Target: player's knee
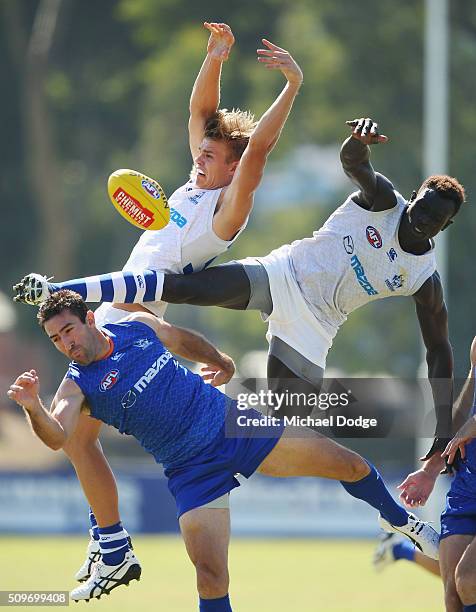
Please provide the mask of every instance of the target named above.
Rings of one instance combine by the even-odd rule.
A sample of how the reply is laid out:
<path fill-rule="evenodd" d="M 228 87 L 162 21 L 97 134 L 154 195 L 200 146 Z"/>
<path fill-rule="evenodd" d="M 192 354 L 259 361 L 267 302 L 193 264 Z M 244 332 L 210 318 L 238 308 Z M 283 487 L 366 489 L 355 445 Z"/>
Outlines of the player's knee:
<path fill-rule="evenodd" d="M 455 587 L 454 590 L 449 592 L 445 592 L 444 601 L 445 605 L 445 609 L 449 611 L 457 610 L 461 610 L 461 601 L 456 591 Z"/>
<path fill-rule="evenodd" d="M 444 589 L 444 595 L 445 605 L 448 610 L 459 609 L 461 604 L 456 588 L 455 580 L 455 576 L 450 571 L 448 576 L 442 576 Z"/>
<path fill-rule="evenodd" d="M 455 572 L 455 580 L 456 590 L 459 597 L 464 605 L 470 605 L 476 603 L 476 582 L 475 569 L 464 563 L 459 563 Z"/>
<path fill-rule="evenodd" d="M 359 455 L 349 450 L 344 460 L 343 469 L 345 471 L 345 475 L 339 479 L 348 482 L 356 482 L 362 479 L 368 475 L 370 470 L 369 466 L 365 460 Z"/>
<path fill-rule="evenodd" d="M 195 563 L 197 578 L 197 587 L 199 594 L 202 598 L 216 598 L 225 596 L 228 592 L 229 586 L 229 575 L 226 567 L 206 561 L 199 561 Z"/>
<path fill-rule="evenodd" d="M 97 437 L 92 437 L 88 435 L 82 435 L 75 432 L 63 447 L 63 450 L 73 463 L 77 460 L 79 460 L 87 453 L 95 452 L 98 445 Z"/>

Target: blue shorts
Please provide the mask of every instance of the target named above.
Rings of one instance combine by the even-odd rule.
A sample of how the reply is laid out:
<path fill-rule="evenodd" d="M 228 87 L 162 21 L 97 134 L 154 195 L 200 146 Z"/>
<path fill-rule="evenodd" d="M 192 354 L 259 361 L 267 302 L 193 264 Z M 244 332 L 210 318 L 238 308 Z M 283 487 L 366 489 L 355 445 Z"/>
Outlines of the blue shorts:
<path fill-rule="evenodd" d="M 454 478 L 450 489 L 446 497 L 446 506 L 444 511 L 441 516 L 441 533 L 440 540 L 452 535 L 476 535 L 476 490 L 474 487 L 474 476 L 463 472 L 457 472 Z"/>
<path fill-rule="evenodd" d="M 241 485 L 234 475 L 240 474 L 247 478 L 251 476 L 275 446 L 283 433 L 284 427 L 281 423 L 272 426 L 260 425 L 238 426 L 237 419 L 241 416 L 263 419 L 263 414 L 253 409 L 242 411 L 238 409 L 234 401 L 228 411 L 224 425 L 212 443 L 198 455 L 180 466 L 166 469 L 165 474 L 168 479 L 168 486 L 176 502 L 178 518 L 187 511 L 205 505 Z"/>

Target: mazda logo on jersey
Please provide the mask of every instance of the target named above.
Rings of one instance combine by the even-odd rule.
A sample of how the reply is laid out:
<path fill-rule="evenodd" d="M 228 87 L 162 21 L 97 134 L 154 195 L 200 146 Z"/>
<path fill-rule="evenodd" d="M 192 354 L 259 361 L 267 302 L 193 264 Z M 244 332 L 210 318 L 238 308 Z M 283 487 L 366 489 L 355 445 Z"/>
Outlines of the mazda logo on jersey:
<path fill-rule="evenodd" d="M 136 403 L 137 397 L 136 393 L 132 390 L 129 390 L 123 397 L 121 400 L 121 405 L 123 409 L 127 409 L 130 408 Z"/>
<path fill-rule="evenodd" d="M 366 230 L 366 234 L 368 242 L 370 243 L 373 248 L 380 249 L 382 246 L 383 242 L 381 237 L 377 229 L 372 226 L 367 226 Z"/>
<path fill-rule="evenodd" d="M 351 235 L 347 235 L 343 237 L 343 242 L 344 248 L 347 253 L 351 255 L 354 251 L 354 245 L 353 240 Z"/>
<path fill-rule="evenodd" d="M 99 387 L 101 392 L 105 392 L 112 388 L 115 385 L 119 378 L 119 370 L 113 369 L 106 374 L 101 381 Z"/>

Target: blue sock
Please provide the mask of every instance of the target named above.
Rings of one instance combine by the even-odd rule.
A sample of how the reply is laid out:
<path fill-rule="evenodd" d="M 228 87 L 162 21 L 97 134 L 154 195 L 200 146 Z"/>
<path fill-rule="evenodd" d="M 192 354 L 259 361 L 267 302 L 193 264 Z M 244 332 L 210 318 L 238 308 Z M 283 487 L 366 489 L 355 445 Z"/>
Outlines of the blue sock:
<path fill-rule="evenodd" d="M 118 524 L 103 528 L 99 527 L 99 543 L 103 562 L 108 565 L 118 565 L 124 560 L 125 556 L 129 549 L 127 534 L 123 528 L 121 522 L 116 523 Z"/>
<path fill-rule="evenodd" d="M 89 509 L 89 518 L 91 527 L 90 534 L 91 532 L 91 536 L 95 541 L 99 540 L 99 533 L 96 519 L 91 507 Z"/>
<path fill-rule="evenodd" d="M 379 473 L 373 465 L 367 462 L 371 470 L 369 474 L 357 482 L 347 482 L 341 481 L 341 483 L 348 493 L 354 497 L 361 499 L 378 510 L 383 518 L 393 525 L 400 526 L 407 524 L 408 520 L 408 514 L 406 510 L 395 501 L 389 492 L 382 478 Z"/>
<path fill-rule="evenodd" d="M 200 612 L 233 612 L 230 603 L 229 596 L 228 594 L 222 598 L 214 599 L 204 599 L 200 598 L 199 603 L 199 608 Z"/>
<path fill-rule="evenodd" d="M 393 555 L 395 560 L 405 559 L 413 562 L 415 559 L 415 547 L 410 541 L 406 539 L 394 545 L 392 549 Z"/>
<path fill-rule="evenodd" d="M 472 605 L 464 606 L 463 608 L 463 612 L 476 612 L 476 604 L 470 604 Z"/>

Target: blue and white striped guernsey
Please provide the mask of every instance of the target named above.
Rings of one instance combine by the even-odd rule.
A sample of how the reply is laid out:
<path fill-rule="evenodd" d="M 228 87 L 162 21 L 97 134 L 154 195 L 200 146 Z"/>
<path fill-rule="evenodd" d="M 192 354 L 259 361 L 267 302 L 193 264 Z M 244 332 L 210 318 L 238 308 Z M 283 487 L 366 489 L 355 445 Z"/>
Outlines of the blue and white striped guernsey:
<path fill-rule="evenodd" d="M 111 339 L 114 346 L 110 356 L 85 366 L 72 361 L 65 376 L 74 381 L 81 389 L 86 398 L 93 417 L 115 427 L 120 433 L 133 435 L 150 454 L 167 468 L 175 467 L 197 455 L 213 441 L 224 423 L 228 398 L 217 389 L 203 382 L 201 377 L 184 368 L 163 345 L 149 326 L 139 322 L 124 321 L 116 324 L 108 324 L 102 329 Z"/>

